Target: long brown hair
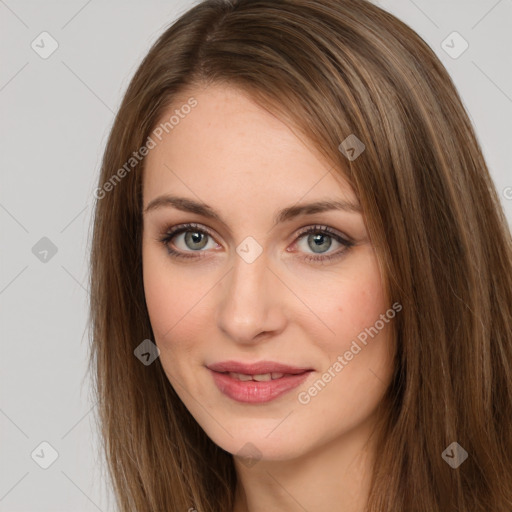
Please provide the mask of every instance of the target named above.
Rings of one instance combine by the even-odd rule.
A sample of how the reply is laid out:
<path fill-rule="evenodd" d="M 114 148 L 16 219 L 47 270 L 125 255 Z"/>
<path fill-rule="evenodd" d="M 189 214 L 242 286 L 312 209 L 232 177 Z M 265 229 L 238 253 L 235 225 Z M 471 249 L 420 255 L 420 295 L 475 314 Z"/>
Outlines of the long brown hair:
<path fill-rule="evenodd" d="M 142 147 L 177 95 L 218 82 L 238 87 L 293 126 L 333 164 L 332 171 L 348 179 L 362 205 L 370 238 L 375 245 L 388 296 L 404 306 L 394 325 L 397 350 L 394 376 L 382 408 L 382 428 L 367 511 L 511 512 L 512 506 L 512 243 L 510 233 L 476 136 L 452 81 L 433 51 L 415 32 L 392 15 L 365 0 L 205 0 L 186 12 L 161 35 L 140 65 L 125 94 L 105 150 L 96 198 L 91 257 L 91 357 L 103 447 L 120 511 L 184 511 L 194 508 L 202 512 L 232 511 L 237 480 L 232 456 L 212 442 L 192 417 L 167 380 L 159 359 L 146 367 L 133 353 L 144 339 L 154 339 L 146 307 L 142 280 L 141 217 L 143 158 L 126 168 L 126 162 Z M 340 143 L 353 134 L 366 145 L 363 154 L 351 161 L 339 150 Z M 455 469 L 441 455 L 455 441 L 468 453 L 468 459 Z"/>

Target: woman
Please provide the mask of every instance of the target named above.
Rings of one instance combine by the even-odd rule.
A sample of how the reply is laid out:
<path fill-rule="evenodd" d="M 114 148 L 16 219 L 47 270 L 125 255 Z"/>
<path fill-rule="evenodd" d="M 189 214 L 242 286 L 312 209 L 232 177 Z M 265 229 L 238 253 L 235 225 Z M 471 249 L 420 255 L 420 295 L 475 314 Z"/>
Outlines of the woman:
<path fill-rule="evenodd" d="M 475 134 L 453 84 L 437 57 L 419 36 L 392 15 L 365 1 L 333 0 L 206 0 L 189 10 L 160 37 L 141 64 L 126 93 L 107 144 L 98 188 L 91 256 L 91 363 L 96 381 L 103 441 L 120 511 L 255 511 L 264 510 L 425 511 L 512 510 L 512 243 L 506 222 Z"/>

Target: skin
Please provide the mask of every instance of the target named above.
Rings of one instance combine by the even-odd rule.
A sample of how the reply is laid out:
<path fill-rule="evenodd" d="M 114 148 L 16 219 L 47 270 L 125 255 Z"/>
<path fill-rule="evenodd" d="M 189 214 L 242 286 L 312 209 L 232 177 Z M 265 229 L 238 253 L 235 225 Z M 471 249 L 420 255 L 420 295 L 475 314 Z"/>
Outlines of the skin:
<path fill-rule="evenodd" d="M 222 218 L 222 222 L 166 206 L 143 213 L 143 272 L 147 306 L 161 360 L 168 379 L 196 421 L 217 445 L 233 454 L 239 482 L 234 512 L 326 510 L 362 511 L 366 502 L 375 447 L 370 435 L 375 424 L 375 413 L 392 376 L 393 345 L 387 323 L 308 404 L 298 402 L 298 393 L 308 390 L 366 328 L 371 326 L 391 307 L 385 296 L 375 254 L 361 212 L 333 211 L 303 215 L 273 227 L 273 215 L 283 207 L 324 199 L 341 199 L 357 203 L 354 192 L 309 143 L 302 142 L 295 131 L 234 87 L 217 85 L 187 91 L 162 119 L 166 119 L 193 95 L 199 103 L 147 156 L 143 180 L 143 209 L 155 198 L 166 193 L 208 203 Z M 250 362 L 269 360 L 315 369 L 303 385 L 269 402 L 261 404 L 240 403 L 222 394 L 205 365 L 230 359 Z M 167 244 L 193 258 L 173 258 L 160 240 L 171 227 L 191 221 L 214 235 L 186 241 L 184 232 Z M 296 236 L 302 227 L 325 225 L 356 244 L 348 249 L 328 235 L 316 253 L 313 235 Z M 256 239 L 263 252 L 249 264 L 235 250 L 248 235 Z M 260 452 L 254 464 L 246 464 L 238 452 L 249 442 Z M 306 261 L 305 257 L 342 253 L 341 257 L 323 262 Z"/>

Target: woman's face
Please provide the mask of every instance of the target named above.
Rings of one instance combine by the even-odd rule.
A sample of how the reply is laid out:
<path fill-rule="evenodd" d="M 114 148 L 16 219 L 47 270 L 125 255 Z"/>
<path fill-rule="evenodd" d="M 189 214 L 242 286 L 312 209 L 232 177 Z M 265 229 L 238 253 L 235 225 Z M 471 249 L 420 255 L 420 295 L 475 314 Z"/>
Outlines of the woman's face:
<path fill-rule="evenodd" d="M 166 121 L 179 110 L 179 122 L 161 138 L 147 156 L 143 185 L 144 228 L 143 241 L 143 273 L 147 306 L 162 365 L 173 388 L 207 435 L 226 452 L 271 460 L 285 460 L 305 455 L 364 432 L 391 379 L 393 346 L 388 329 L 395 311 L 386 300 L 374 251 L 353 191 L 311 147 L 307 147 L 286 125 L 237 90 L 219 85 L 184 95 L 162 119 Z M 347 208 L 325 210 L 305 204 L 335 202 Z M 194 109 L 182 108 L 192 96 L 198 102 Z M 174 234 L 170 233 L 184 224 L 194 224 Z M 243 367 L 267 361 L 268 366 Z M 243 365 L 229 367 L 230 361 Z"/>

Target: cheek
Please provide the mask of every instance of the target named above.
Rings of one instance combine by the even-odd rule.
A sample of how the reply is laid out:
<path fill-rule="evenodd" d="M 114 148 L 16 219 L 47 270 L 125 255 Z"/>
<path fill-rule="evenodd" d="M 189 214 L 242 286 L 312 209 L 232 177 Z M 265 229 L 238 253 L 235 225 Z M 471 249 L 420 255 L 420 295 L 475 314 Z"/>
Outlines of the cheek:
<path fill-rule="evenodd" d="M 377 265 L 371 260 L 360 259 L 358 267 L 351 267 L 351 273 L 338 280 L 330 288 L 330 301 L 322 301 L 325 317 L 330 320 L 329 326 L 335 333 L 329 336 L 316 338 L 318 346 L 325 355 L 324 364 L 317 381 L 313 382 L 309 388 L 303 389 L 304 393 L 301 397 L 301 404 L 312 400 L 305 412 L 308 418 L 329 417 L 333 420 L 325 428 L 334 435 L 339 431 L 337 425 L 343 425 L 348 429 L 356 425 L 372 412 L 382 398 L 391 378 L 393 369 L 393 344 L 390 335 L 390 326 L 395 315 L 384 293 Z M 382 314 L 388 321 L 382 321 Z M 320 296 L 316 295 L 318 302 Z M 392 312 L 386 317 L 388 311 Z M 338 406 L 333 408 L 335 402 Z"/>
<path fill-rule="evenodd" d="M 199 272 L 178 267 L 170 263 L 164 251 L 150 247 L 143 250 L 143 281 L 147 308 L 156 343 L 160 350 L 162 363 L 167 368 L 171 364 L 177 364 L 188 360 L 186 355 L 199 348 L 197 341 L 206 335 L 205 330 L 207 314 L 205 309 L 207 302 L 205 296 L 212 285 L 206 275 L 202 277 Z"/>
<path fill-rule="evenodd" d="M 170 286 L 164 277 L 165 273 L 162 264 L 147 251 L 143 257 L 143 278 L 145 298 L 150 319 L 154 334 L 158 338 L 162 337 L 172 326 L 170 323 L 171 319 L 169 313 L 175 309 L 175 294 L 171 293 Z"/>
<path fill-rule="evenodd" d="M 189 359 L 186 355 L 190 349 L 186 340 L 194 339 L 183 331 L 187 327 L 183 296 L 175 292 L 181 284 L 169 278 L 169 269 L 157 259 L 148 255 L 144 263 L 144 286 L 147 308 L 154 337 L 154 342 L 160 350 L 160 361 L 169 381 L 173 386 L 176 392 L 180 394 L 186 375 L 182 366 L 182 362 Z"/>
<path fill-rule="evenodd" d="M 152 328 L 158 345 L 167 345 L 167 340 L 171 339 L 177 326 L 182 323 L 186 316 L 186 307 L 189 301 L 187 293 L 190 288 L 185 286 L 179 272 L 170 272 L 170 266 L 164 254 L 152 247 L 143 247 L 143 276 L 144 290 L 147 308 Z M 181 317 L 182 321 L 177 323 Z"/>
<path fill-rule="evenodd" d="M 317 303 L 311 306 L 321 312 L 331 330 L 331 335 L 325 338 L 325 343 L 329 344 L 329 353 L 348 350 L 352 342 L 367 329 L 372 327 L 390 307 L 385 296 L 376 259 L 370 248 L 365 248 L 351 261 L 349 266 L 332 279 L 325 279 L 322 295 L 317 292 L 314 296 Z M 379 323 L 380 331 L 386 331 L 386 323 L 384 327 Z M 365 338 L 363 333 L 360 338 Z"/>
<path fill-rule="evenodd" d="M 389 309 L 378 280 L 374 280 L 366 278 L 363 278 L 353 282 L 342 291 L 335 312 L 332 316 L 334 320 L 334 329 L 338 338 L 348 340 L 352 340 L 376 323 L 382 313 Z"/>

